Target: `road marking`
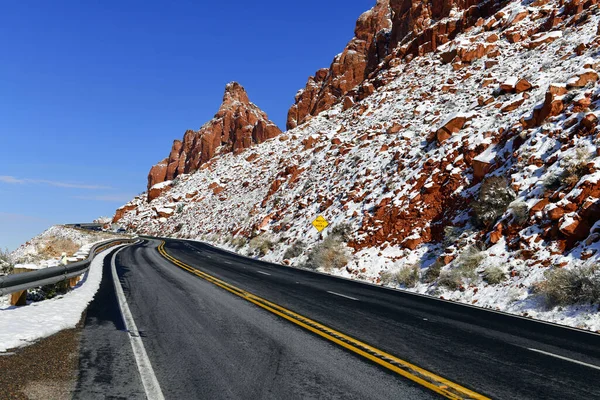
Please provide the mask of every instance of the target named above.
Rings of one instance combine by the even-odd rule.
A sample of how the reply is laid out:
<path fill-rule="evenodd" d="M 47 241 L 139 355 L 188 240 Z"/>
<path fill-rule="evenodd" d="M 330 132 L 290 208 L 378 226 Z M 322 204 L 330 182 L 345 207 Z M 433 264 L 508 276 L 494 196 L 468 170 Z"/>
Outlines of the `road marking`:
<path fill-rule="evenodd" d="M 223 262 L 226 264 L 233 265 L 233 263 L 228 261 Z"/>
<path fill-rule="evenodd" d="M 539 353 L 543 354 L 560 359 L 574 363 L 581 365 L 598 370 L 600 370 L 600 367 L 595 365 L 576 360 L 566 357 L 558 355 L 553 353 L 547 352 L 537 349 L 531 348 L 527 348 L 528 350 Z"/>
<path fill-rule="evenodd" d="M 429 389 L 449 399 L 460 399 L 489 400 L 489 398 L 466 388 L 392 355 L 317 322 L 258 296 L 234 286 L 211 275 L 190 266 L 175 258 L 166 252 L 164 248 L 164 240 L 158 247 L 158 251 L 163 257 L 179 267 L 237 296 L 262 308 L 291 322 L 371 361 Z"/>
<path fill-rule="evenodd" d="M 328 293 L 345 298 L 353 300 L 358 301 L 358 299 L 353 297 L 352 297 L 342 294 L 330 291 L 327 291 L 327 293 Z"/>
<path fill-rule="evenodd" d="M 261 271 L 256 271 L 256 272 L 264 275 L 271 276 L 271 274 Z"/>
<path fill-rule="evenodd" d="M 129 308 L 120 282 L 116 270 L 116 266 L 115 262 L 117 254 L 125 248 L 120 248 L 113 256 L 111 261 L 112 277 L 122 317 L 126 328 L 128 332 L 135 359 L 145 392 L 148 400 L 164 400 L 163 394 L 148 357 L 142 340 L 138 333 L 138 330 Z"/>

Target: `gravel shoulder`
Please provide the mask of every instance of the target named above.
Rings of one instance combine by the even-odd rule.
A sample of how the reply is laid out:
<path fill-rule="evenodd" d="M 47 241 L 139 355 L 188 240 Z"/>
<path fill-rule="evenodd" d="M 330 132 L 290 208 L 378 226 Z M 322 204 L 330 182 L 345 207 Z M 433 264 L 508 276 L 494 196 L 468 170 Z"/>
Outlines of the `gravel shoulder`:
<path fill-rule="evenodd" d="M 75 388 L 77 377 L 82 322 L 80 321 L 76 328 L 62 331 L 52 336 L 26 347 L 19 348 L 0 356 L 0 400 L 8 399 L 13 400 L 55 400 L 70 399 Z"/>

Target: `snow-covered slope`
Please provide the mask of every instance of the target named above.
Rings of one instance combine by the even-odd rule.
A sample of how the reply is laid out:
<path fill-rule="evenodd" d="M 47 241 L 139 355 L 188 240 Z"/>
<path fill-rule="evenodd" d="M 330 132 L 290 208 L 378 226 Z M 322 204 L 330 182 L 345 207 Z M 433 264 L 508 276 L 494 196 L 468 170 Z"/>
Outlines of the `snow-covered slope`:
<path fill-rule="evenodd" d="M 600 12 L 594 1 L 531 1 L 507 1 L 499 12 L 482 19 L 433 51 L 402 58 L 387 57 L 378 70 L 355 91 L 355 98 L 340 102 L 301 125 L 240 154 L 224 154 L 209 161 L 196 172 L 162 184 L 159 195 L 149 203 L 143 194 L 118 210 L 119 223 L 139 233 L 205 240 L 248 254 L 262 253 L 265 260 L 301 265 L 322 238 L 310 223 L 319 214 L 332 224 L 322 235 L 326 236 L 336 227 L 349 233 L 345 239 L 348 262 L 344 268 L 327 269 L 331 273 L 572 325 L 600 331 L 597 305 L 548 306 L 539 293 L 549 271 L 587 268 L 594 273 L 600 247 L 600 153 L 597 133 L 600 90 L 598 85 Z M 395 278 L 397 272 L 416 267 L 419 282 Z M 468 12 L 458 10 L 439 23 L 448 26 Z"/>

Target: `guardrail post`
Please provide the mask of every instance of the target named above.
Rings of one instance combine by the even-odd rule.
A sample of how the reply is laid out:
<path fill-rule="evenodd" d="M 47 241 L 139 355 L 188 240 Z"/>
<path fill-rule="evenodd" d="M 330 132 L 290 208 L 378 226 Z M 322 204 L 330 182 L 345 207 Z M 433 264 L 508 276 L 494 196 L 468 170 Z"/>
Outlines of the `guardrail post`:
<path fill-rule="evenodd" d="M 11 294 L 11 305 L 16 306 L 23 306 L 27 304 L 26 302 L 27 296 L 27 290 L 23 290 L 23 291 L 16 292 Z"/>
<path fill-rule="evenodd" d="M 15 292 L 11 294 L 11 300 L 10 302 L 12 306 L 22 306 L 27 305 L 26 301 L 27 295 L 27 290 L 25 290 L 21 291 Z M 29 271 L 28 269 L 22 268 L 14 268 L 11 274 L 16 274 L 25 273 Z"/>
<path fill-rule="evenodd" d="M 80 279 L 80 276 L 75 276 L 77 277 L 70 278 L 68 283 L 70 288 L 72 288 L 76 286 Z"/>

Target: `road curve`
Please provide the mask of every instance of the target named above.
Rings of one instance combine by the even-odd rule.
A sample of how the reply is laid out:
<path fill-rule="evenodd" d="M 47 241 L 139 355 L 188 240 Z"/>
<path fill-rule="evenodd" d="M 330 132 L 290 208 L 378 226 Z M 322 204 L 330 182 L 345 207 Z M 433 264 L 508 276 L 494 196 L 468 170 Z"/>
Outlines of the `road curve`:
<path fill-rule="evenodd" d="M 116 265 L 128 303 L 165 398 L 255 399 L 272 398 L 408 399 L 439 398 L 436 393 L 337 344 L 305 329 L 231 291 L 215 284 L 221 282 L 275 304 L 393 356 L 486 397 L 498 399 L 565 399 L 600 398 L 600 336 L 489 312 L 373 286 L 248 259 L 201 243 L 165 239 L 164 253 L 181 265 L 175 264 L 156 250 L 162 241 L 152 240 L 126 248 L 116 257 Z M 132 367 L 128 382 L 140 378 Z M 195 275 L 183 269 L 182 264 L 198 271 Z M 130 385 L 137 395 L 140 386 Z"/>

